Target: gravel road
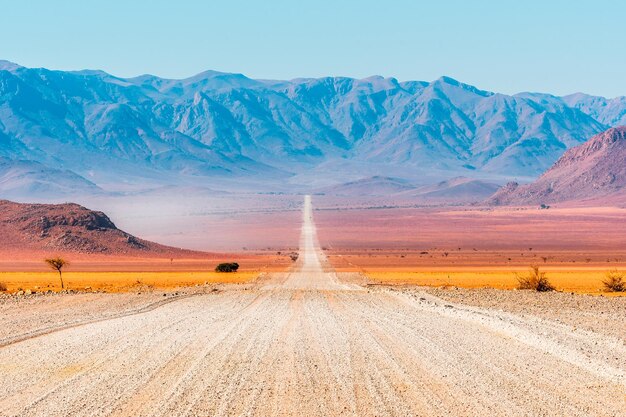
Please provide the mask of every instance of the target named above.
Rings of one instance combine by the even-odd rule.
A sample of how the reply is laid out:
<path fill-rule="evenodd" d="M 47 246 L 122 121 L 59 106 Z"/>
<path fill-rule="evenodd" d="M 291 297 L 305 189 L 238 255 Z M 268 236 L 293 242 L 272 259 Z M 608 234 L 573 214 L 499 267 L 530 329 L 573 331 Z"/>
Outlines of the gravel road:
<path fill-rule="evenodd" d="M 154 299 L 113 313 L 104 307 L 101 320 L 88 313 L 82 326 L 78 315 L 60 310 L 58 318 L 39 335 L 35 303 L 4 305 L 3 313 L 16 317 L 2 322 L 11 332 L 0 349 L 0 416 L 569 416 L 623 416 L 626 412 L 626 348 L 623 335 L 595 331 L 546 317 L 446 299 L 419 290 L 369 289 L 333 273 L 317 243 L 309 197 L 305 201 L 299 259 L 293 272 L 270 275 L 251 286 L 231 286 L 220 291 L 186 297 L 153 306 Z M 62 325 L 66 313 L 71 327 Z M 106 300 L 107 294 L 89 295 Z"/>

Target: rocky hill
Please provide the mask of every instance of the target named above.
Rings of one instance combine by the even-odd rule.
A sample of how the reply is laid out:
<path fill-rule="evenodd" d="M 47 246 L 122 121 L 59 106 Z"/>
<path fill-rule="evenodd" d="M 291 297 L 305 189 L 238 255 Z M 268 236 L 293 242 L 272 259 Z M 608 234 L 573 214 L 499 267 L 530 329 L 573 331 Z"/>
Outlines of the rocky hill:
<path fill-rule="evenodd" d="M 121 230 L 102 212 L 94 211 L 73 203 L 59 204 L 22 204 L 0 199 L 0 249 L 43 251 L 76 252 L 80 253 L 122 255 L 181 254 L 185 253 L 193 254 L 194 252 L 177 249 L 140 239 Z"/>
<path fill-rule="evenodd" d="M 603 204 L 609 204 L 613 201 L 623 201 L 626 193 L 626 126 L 614 127 L 593 137 L 585 143 L 569 150 L 547 171 L 534 182 L 526 185 L 519 185 L 515 183 L 510 183 L 496 192 L 488 201 L 489 204 L 502 205 L 516 205 L 543 204 L 567 201 L 581 201 L 588 200 Z"/>

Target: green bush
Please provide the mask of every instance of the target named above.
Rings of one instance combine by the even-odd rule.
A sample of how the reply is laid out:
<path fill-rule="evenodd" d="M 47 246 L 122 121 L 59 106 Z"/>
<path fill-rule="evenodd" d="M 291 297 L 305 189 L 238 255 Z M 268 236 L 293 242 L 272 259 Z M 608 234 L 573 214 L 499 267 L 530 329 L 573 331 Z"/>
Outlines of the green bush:
<path fill-rule="evenodd" d="M 239 264 L 235 262 L 231 262 L 229 263 L 221 263 L 216 266 L 215 271 L 218 272 L 235 272 L 239 269 Z"/>

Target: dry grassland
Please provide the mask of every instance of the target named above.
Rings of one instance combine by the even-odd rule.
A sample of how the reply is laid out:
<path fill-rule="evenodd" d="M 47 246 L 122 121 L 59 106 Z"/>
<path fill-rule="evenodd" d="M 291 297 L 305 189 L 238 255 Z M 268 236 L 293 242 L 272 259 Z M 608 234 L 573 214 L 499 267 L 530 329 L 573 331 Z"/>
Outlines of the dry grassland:
<path fill-rule="evenodd" d="M 179 287 L 201 285 L 205 283 L 245 283 L 253 281 L 259 276 L 258 272 L 248 271 L 233 273 L 220 273 L 207 271 L 195 272 L 82 272 L 68 271 L 63 274 L 66 289 L 83 290 L 87 289 L 96 291 L 101 290 L 108 292 L 130 291 L 154 288 L 175 288 Z M 50 290 L 57 291 L 61 289 L 59 277 L 56 272 L 0 272 L 0 282 L 5 283 L 9 292 L 17 291 L 21 289 L 25 290 L 44 291 Z"/>
<path fill-rule="evenodd" d="M 469 270 L 432 270 L 410 271 L 374 271 L 365 273 L 372 284 L 399 285 L 444 286 L 452 286 L 464 288 L 480 288 L 513 289 L 517 287 L 518 282 L 515 273 L 524 274 L 529 271 L 525 269 L 508 270 L 504 269 L 488 270 L 471 269 Z M 583 293 L 600 293 L 604 292 L 602 281 L 606 275 L 607 270 L 593 269 L 566 270 L 547 267 L 541 270 L 546 272 L 548 280 L 560 291 Z M 626 293 L 609 293 L 617 295 Z"/>

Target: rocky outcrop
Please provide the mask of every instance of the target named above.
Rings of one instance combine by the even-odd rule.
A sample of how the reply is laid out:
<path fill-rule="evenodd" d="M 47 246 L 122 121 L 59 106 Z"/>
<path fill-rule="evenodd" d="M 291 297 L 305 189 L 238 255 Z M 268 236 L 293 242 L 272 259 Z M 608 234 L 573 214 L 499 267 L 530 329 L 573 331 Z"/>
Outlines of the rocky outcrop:
<path fill-rule="evenodd" d="M 161 245 L 138 238 L 117 228 L 108 216 L 102 212 L 90 210 L 77 204 L 68 203 L 64 204 L 22 204 L 0 199 L 0 233 L 3 237 L 0 249 L 7 248 L 87 253 L 118 254 L 140 254 L 182 252 L 181 250 Z"/>
<path fill-rule="evenodd" d="M 519 186 L 515 183 L 510 183 L 503 187 L 488 199 L 487 203 L 494 205 L 525 205 L 553 203 L 567 201 L 577 201 L 605 199 L 608 205 L 613 198 L 622 199 L 626 193 L 626 126 L 612 128 L 593 137 L 588 141 L 581 145 L 568 150 L 552 167 L 533 183 Z"/>

